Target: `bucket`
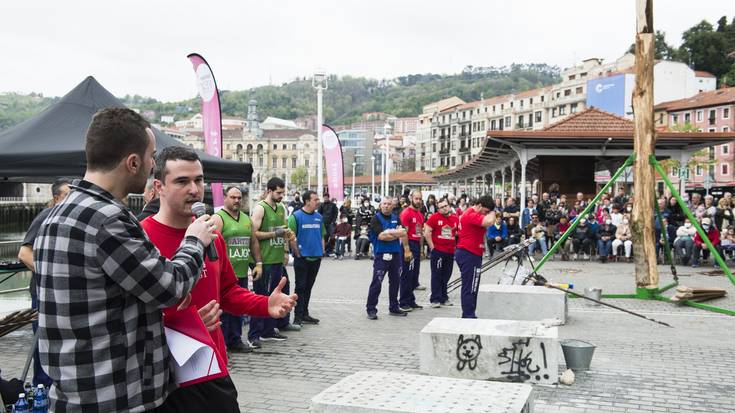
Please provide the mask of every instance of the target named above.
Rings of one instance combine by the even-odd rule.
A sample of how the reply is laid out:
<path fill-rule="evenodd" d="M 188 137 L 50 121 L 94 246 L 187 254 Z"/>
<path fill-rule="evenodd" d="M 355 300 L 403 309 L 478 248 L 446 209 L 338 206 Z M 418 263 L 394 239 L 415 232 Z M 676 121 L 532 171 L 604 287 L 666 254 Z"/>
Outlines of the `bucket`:
<path fill-rule="evenodd" d="M 567 368 L 577 371 L 578 370 L 589 370 L 595 347 L 594 345 L 584 341 L 573 339 L 566 340 L 560 340 L 560 344 L 563 352 Z"/>
<path fill-rule="evenodd" d="M 585 288 L 584 293 L 585 296 L 599 301 L 601 298 L 602 292 L 601 288 L 591 287 L 587 287 L 589 288 Z M 590 301 L 587 301 L 587 304 L 595 306 L 599 306 L 601 304 Z"/>

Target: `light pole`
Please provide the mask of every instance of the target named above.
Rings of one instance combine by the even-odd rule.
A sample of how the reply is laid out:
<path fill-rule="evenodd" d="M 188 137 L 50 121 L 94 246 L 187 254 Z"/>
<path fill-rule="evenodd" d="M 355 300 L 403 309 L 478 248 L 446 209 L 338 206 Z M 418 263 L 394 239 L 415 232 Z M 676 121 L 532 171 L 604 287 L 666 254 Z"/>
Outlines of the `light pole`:
<path fill-rule="evenodd" d="M 385 141 L 384 162 L 384 174 L 383 179 L 385 187 L 385 197 L 389 196 L 389 176 L 390 170 L 389 147 L 390 143 L 389 142 L 389 138 L 390 134 L 391 126 L 386 122 L 384 126 Z"/>
<path fill-rule="evenodd" d="M 355 199 L 355 171 L 357 163 L 353 161 L 352 166 L 352 185 L 351 198 Z"/>
<path fill-rule="evenodd" d="M 322 113 L 322 106 L 323 90 L 327 89 L 328 85 L 326 73 L 325 69 L 316 69 L 312 79 L 312 86 L 317 90 L 317 146 L 317 192 L 319 199 L 323 199 L 323 168 L 322 159 L 323 155 L 322 138 L 322 133 L 321 131 L 323 122 Z"/>
<path fill-rule="evenodd" d="M 371 206 L 374 201 L 375 187 L 375 156 L 371 156 L 372 175 L 371 184 L 371 191 L 370 198 Z"/>

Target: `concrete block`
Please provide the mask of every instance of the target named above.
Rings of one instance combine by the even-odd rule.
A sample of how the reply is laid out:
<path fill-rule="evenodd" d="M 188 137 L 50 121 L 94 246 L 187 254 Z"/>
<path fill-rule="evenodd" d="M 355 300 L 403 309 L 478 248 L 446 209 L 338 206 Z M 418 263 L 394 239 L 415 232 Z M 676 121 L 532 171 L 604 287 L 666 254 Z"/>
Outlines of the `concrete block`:
<path fill-rule="evenodd" d="M 561 291 L 540 286 L 484 284 L 479 286 L 476 312 L 477 318 L 508 320 L 525 320 L 530 321 L 555 320 L 562 325 L 566 322 L 568 306 L 566 293 Z"/>
<path fill-rule="evenodd" d="M 533 390 L 531 385 L 518 383 L 504 383 L 426 376 L 392 372 L 361 371 L 343 379 L 312 398 L 310 411 L 318 413 L 375 413 L 398 412 L 424 413 L 487 412 L 496 413 L 509 412 L 533 413 Z"/>
<path fill-rule="evenodd" d="M 543 384 L 556 384 L 558 380 L 558 365 L 559 351 L 557 327 L 547 327 L 538 322 L 507 320 L 435 318 L 420 331 L 420 371 L 426 374 L 458 378 L 536 383 Z"/>

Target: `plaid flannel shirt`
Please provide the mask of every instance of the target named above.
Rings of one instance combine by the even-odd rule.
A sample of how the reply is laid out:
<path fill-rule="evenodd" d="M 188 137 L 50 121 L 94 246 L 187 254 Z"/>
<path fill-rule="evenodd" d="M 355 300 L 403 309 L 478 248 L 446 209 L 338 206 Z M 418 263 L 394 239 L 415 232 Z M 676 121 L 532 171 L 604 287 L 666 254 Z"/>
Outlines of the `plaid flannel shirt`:
<path fill-rule="evenodd" d="M 89 182 L 81 180 L 66 199 L 54 208 L 42 225 L 34 245 L 35 263 L 40 279 L 39 302 L 39 347 L 41 364 L 54 382 L 49 394 L 51 411 L 99 412 L 142 411 L 153 409 L 162 403 L 172 383 L 169 367 L 169 351 L 165 344 L 161 309 L 174 305 L 189 293 L 198 279 L 203 263 L 203 244 L 194 237 L 186 237 L 172 260 L 164 258 L 150 241 L 131 212 L 108 192 Z"/>

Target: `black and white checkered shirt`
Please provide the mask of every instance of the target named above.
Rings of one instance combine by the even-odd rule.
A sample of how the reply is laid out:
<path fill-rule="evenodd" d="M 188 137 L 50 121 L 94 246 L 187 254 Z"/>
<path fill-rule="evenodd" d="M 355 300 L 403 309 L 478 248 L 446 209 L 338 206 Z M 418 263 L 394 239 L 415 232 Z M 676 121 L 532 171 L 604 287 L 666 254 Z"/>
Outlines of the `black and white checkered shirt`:
<path fill-rule="evenodd" d="M 50 410 L 57 412 L 137 412 L 153 409 L 162 403 L 171 385 L 168 365 L 169 351 L 165 344 L 161 309 L 174 305 L 189 293 L 198 279 L 203 263 L 203 244 L 194 237 L 185 237 L 172 261 L 164 258 L 150 241 L 131 212 L 108 192 L 89 182 L 81 180 L 67 198 L 53 209 L 42 225 L 34 244 L 35 266 L 40 278 L 39 303 L 39 348 L 41 365 L 54 382 L 50 394 Z"/>

